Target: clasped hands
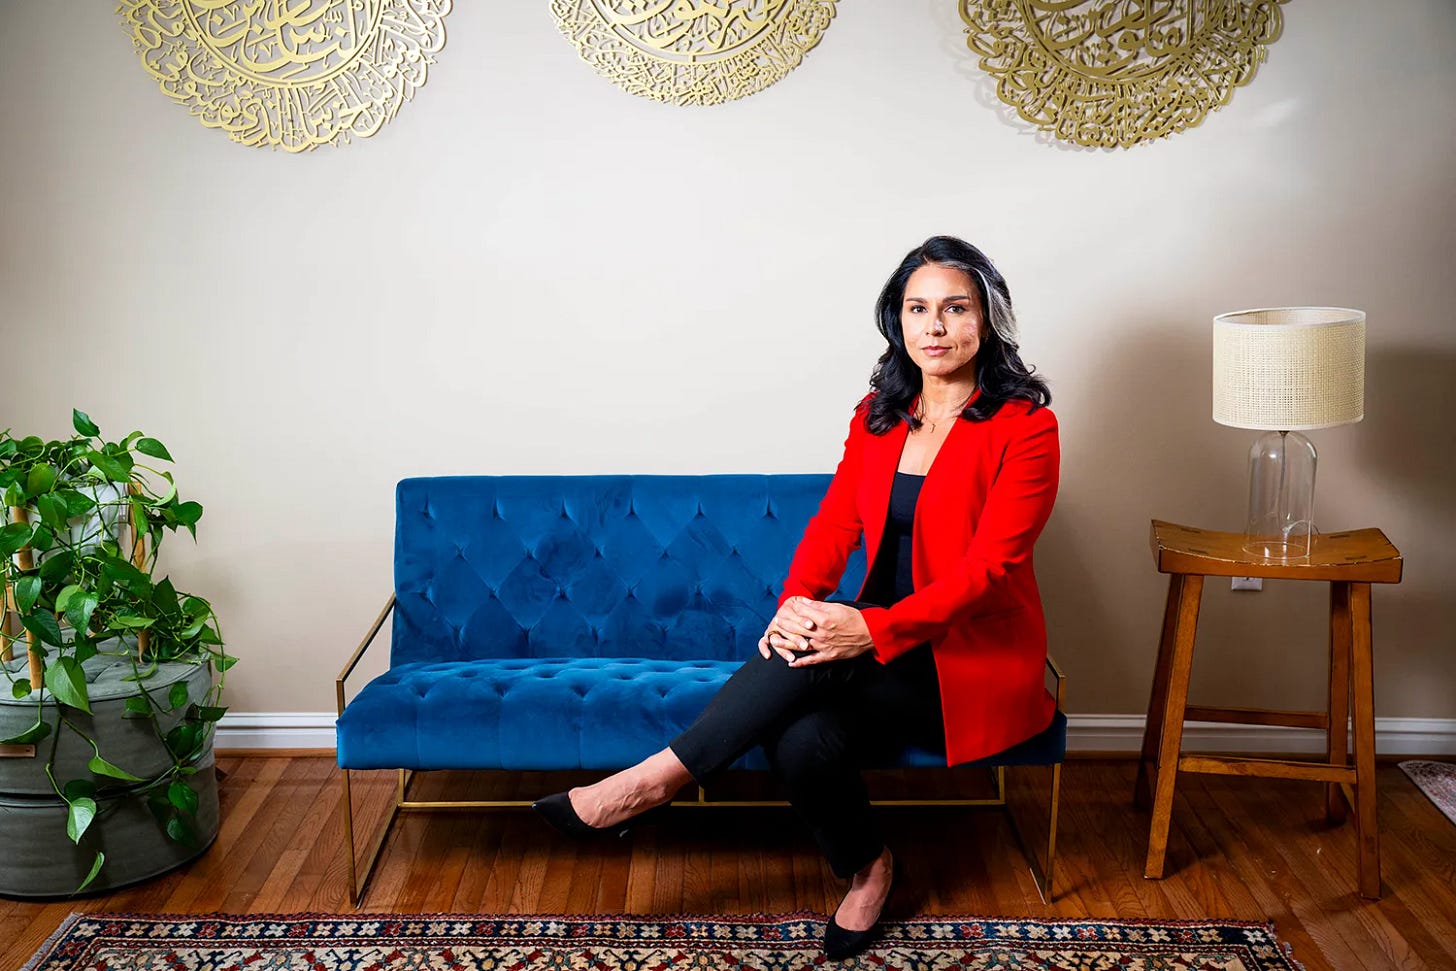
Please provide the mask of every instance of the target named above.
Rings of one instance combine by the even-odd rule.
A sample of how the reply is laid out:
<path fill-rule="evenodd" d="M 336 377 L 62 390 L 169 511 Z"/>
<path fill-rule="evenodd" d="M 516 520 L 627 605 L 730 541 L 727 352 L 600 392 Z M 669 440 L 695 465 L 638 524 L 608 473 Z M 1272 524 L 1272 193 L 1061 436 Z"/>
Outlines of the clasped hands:
<path fill-rule="evenodd" d="M 859 610 L 846 604 L 817 601 L 801 596 L 793 596 L 783 602 L 758 644 L 759 653 L 769 659 L 771 650 L 784 659 L 790 667 L 798 667 L 851 658 L 874 648 L 868 627 Z"/>

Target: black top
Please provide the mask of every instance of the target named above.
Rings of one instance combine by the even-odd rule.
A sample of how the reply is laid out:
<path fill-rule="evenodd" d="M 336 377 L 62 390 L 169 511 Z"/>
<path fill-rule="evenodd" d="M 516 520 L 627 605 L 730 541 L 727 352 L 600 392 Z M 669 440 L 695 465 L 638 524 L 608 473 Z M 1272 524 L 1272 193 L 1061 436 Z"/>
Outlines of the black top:
<path fill-rule="evenodd" d="M 915 509 L 925 477 L 896 471 L 895 475 L 883 538 L 859 601 L 888 606 L 911 594 L 914 590 L 912 575 L 912 529 Z"/>

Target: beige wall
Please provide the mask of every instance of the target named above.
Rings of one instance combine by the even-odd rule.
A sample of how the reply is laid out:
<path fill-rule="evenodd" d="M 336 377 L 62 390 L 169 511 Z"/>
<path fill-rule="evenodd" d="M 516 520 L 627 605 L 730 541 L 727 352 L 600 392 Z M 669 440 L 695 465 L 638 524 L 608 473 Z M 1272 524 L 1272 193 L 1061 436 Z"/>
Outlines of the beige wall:
<path fill-rule="evenodd" d="M 1250 433 L 1216 426 L 1209 417 L 1210 316 L 1226 309 L 1306 303 L 1360 307 L 1370 314 L 1366 421 L 1320 433 L 1319 524 L 1326 529 L 1379 525 L 1407 555 L 1405 583 L 1375 592 L 1379 715 L 1456 718 L 1456 424 L 1456 334 L 1448 309 L 1456 236 L 1456 10 L 1447 1 L 1291 3 L 1283 36 L 1253 83 L 1196 131 L 1136 151 L 1088 152 L 1047 143 L 1004 119 L 963 45 L 954 0 L 846 1 L 821 45 L 789 79 L 759 96 L 711 110 L 677 109 L 629 97 L 593 75 L 554 30 L 545 0 L 457 1 L 446 47 L 425 88 L 377 138 L 300 157 L 236 146 L 167 100 L 142 71 L 109 5 L 7 0 L 0 8 L 0 318 L 4 332 L 0 427 L 59 437 L 78 405 L 115 438 L 139 427 L 171 447 L 184 494 L 207 505 L 198 543 L 176 538 L 163 557 L 177 585 L 213 598 L 240 663 L 229 678 L 235 712 L 328 711 L 332 678 L 390 589 L 392 486 L 402 476 L 447 473 L 788 472 L 832 469 L 847 418 L 879 349 L 869 313 L 880 284 L 903 253 L 932 232 L 961 234 L 990 252 L 1010 280 L 1024 326 L 1024 355 L 1052 380 L 1065 448 L 1061 499 L 1038 553 L 1055 650 L 1072 676 L 1072 712 L 1127 714 L 1143 707 L 1164 587 L 1146 551 L 1150 517 L 1239 529 Z M 1320 705 L 1324 590 L 1285 582 L 1249 596 L 1210 583 L 1195 692 L 1215 702 Z"/>

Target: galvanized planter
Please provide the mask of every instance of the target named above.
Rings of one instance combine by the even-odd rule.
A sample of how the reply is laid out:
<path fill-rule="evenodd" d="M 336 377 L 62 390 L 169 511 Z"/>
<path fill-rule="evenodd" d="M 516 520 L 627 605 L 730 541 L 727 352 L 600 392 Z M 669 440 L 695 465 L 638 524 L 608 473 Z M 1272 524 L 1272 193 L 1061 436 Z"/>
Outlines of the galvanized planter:
<path fill-rule="evenodd" d="M 184 779 L 199 797 L 195 819 L 196 843 L 188 847 L 169 838 L 135 787 L 90 774 L 85 766 L 92 753 L 91 746 L 55 720 L 55 708 L 48 704 L 45 717 L 57 732 L 54 773 L 56 779 L 93 778 L 102 790 L 97 796 L 98 814 L 78 845 L 67 837 L 65 803 L 57 796 L 44 772 L 54 735 L 33 746 L 16 746 L 0 756 L 0 846 L 5 848 L 5 865 L 0 868 L 0 895 L 23 898 L 69 897 L 87 874 L 97 850 L 105 852 L 107 862 L 86 892 L 113 890 L 164 873 L 198 856 L 211 844 L 218 830 L 218 805 L 211 737 L 197 762 L 198 771 Z M 105 759 L 140 777 L 155 776 L 172 762 L 159 736 L 180 722 L 185 705 L 171 713 L 159 712 L 155 720 L 121 717 L 127 697 L 138 695 L 132 664 L 124 658 L 97 656 L 84 663 L 93 715 L 69 708 L 65 717 L 97 740 Z M 143 683 L 151 696 L 164 704 L 172 684 L 186 683 L 190 703 L 202 703 L 211 685 L 211 666 L 164 662 Z M 35 723 L 35 693 L 24 699 L 0 698 L 0 738 L 14 736 Z M 25 663 L 19 657 L 6 667 Z"/>

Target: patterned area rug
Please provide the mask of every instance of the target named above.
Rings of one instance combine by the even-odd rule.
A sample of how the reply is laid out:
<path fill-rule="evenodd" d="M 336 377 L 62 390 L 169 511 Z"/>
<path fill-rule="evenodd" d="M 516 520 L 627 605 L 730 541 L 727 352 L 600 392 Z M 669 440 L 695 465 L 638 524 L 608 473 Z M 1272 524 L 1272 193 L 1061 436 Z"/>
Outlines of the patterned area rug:
<path fill-rule="evenodd" d="M 129 971 L 306 969 L 312 971 L 526 971 L 530 969 L 581 969 L 585 971 L 655 971 L 741 969 L 861 968 L 876 971 L 938 971 L 942 969 L 1122 971 L 1288 971 L 1301 968 L 1268 924 L 1245 922 L 1071 921 L 921 918 L 887 924 L 880 943 L 855 960 L 831 965 L 822 955 L 823 918 L 808 913 L 715 918 L 602 916 L 590 917 L 365 914 L 344 917 L 309 914 L 203 915 L 71 914 L 22 971 Z"/>
<path fill-rule="evenodd" d="M 1399 762 L 1399 766 L 1452 823 L 1456 825 L 1456 764 L 1421 760 Z"/>

